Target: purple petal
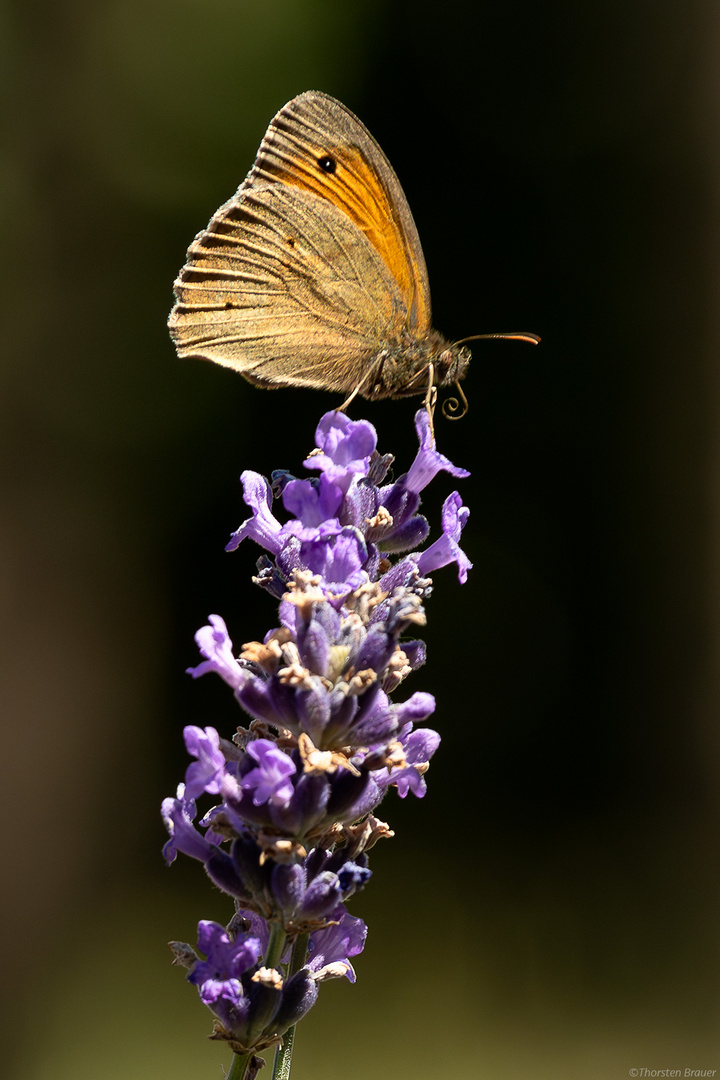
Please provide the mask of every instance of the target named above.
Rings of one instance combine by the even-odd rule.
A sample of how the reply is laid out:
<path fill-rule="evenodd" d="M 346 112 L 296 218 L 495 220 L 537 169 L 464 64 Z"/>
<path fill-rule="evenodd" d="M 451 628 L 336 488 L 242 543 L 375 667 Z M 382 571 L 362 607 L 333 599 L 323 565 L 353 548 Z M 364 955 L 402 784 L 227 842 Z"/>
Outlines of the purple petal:
<path fill-rule="evenodd" d="M 435 447 L 435 439 L 430 430 L 429 419 L 425 409 L 421 409 L 416 413 L 415 420 L 416 428 L 420 444 L 420 448 L 413 463 L 404 480 L 404 485 L 408 490 L 418 493 L 426 487 L 438 472 L 443 470 L 458 478 L 466 477 L 470 475 L 468 471 L 453 465 L 448 458 L 438 452 Z"/>
<path fill-rule="evenodd" d="M 332 914 L 334 918 L 339 920 L 337 924 L 311 934 L 310 941 L 310 958 L 307 966 L 312 971 L 317 973 L 332 963 L 340 963 L 346 966 L 346 976 L 351 982 L 355 982 L 355 972 L 348 959 L 362 952 L 367 934 L 367 927 L 363 920 L 349 915 L 343 905 L 339 905 Z"/>
<path fill-rule="evenodd" d="M 187 673 L 197 678 L 209 672 L 215 672 L 236 691 L 244 685 L 248 677 L 248 673 L 239 663 L 232 653 L 232 642 L 228 634 L 224 620 L 219 615 L 209 615 L 209 625 L 203 627 L 195 634 L 195 640 L 201 653 L 207 659 L 194 668 L 186 669 Z"/>
<path fill-rule="evenodd" d="M 409 764 L 427 763 L 435 753 L 441 741 L 440 733 L 428 728 L 421 728 L 411 732 L 407 737 L 402 739 L 406 757 Z"/>
<path fill-rule="evenodd" d="M 334 532 L 330 527 L 320 526 L 316 540 L 303 542 L 301 550 L 303 562 L 310 571 L 321 576 L 325 587 L 331 591 L 346 593 L 360 586 L 367 577 L 361 569 L 367 558 L 367 549 L 363 539 L 354 527 L 346 527 Z"/>
<path fill-rule="evenodd" d="M 293 782 L 288 778 L 297 772 L 296 767 L 293 761 L 271 741 L 266 739 L 258 739 L 248 745 L 247 750 L 249 756 L 258 763 L 257 767 L 252 769 L 242 777 L 241 784 L 243 791 L 252 792 L 252 801 L 255 806 L 260 806 L 270 801 L 275 804 L 286 805 L 293 796 Z"/>
<path fill-rule="evenodd" d="M 400 739 L 405 752 L 407 764 L 399 768 L 373 770 L 372 777 L 380 789 L 385 790 L 392 785 L 396 786 L 400 798 L 405 798 L 410 790 L 418 798 L 423 798 L 426 792 L 425 772 L 429 761 L 437 749 L 441 740 L 439 734 L 431 729 L 424 728 L 407 733 L 411 725 L 407 724 L 406 733 L 401 734 Z"/>
<path fill-rule="evenodd" d="M 355 474 L 366 475 L 370 458 L 376 446 L 377 436 L 374 427 L 366 421 L 352 421 L 343 413 L 332 411 L 323 416 L 316 430 L 316 443 L 321 453 L 310 456 L 304 463 L 306 467 L 319 469 L 324 472 L 328 480 L 338 485 L 345 491 Z"/>
<path fill-rule="evenodd" d="M 253 516 L 245 521 L 232 535 L 231 539 L 226 546 L 227 551 L 235 550 L 245 537 L 249 537 L 273 554 L 278 554 L 282 546 L 279 536 L 281 526 L 270 510 L 272 502 L 272 492 L 268 481 L 260 474 L 247 470 L 241 474 L 244 501 L 253 511 Z"/>
<path fill-rule="evenodd" d="M 328 481 L 325 475 L 321 475 L 317 483 L 295 479 L 288 482 L 284 488 L 282 497 L 285 508 L 296 519 L 308 528 L 316 527 L 326 520 L 336 518 L 343 499 L 343 492 L 338 486 Z"/>
<path fill-rule="evenodd" d="M 444 502 L 442 515 L 443 536 L 428 548 L 417 556 L 417 566 L 422 575 L 454 562 L 458 563 L 458 580 L 464 584 L 467 579 L 467 572 L 473 565 L 458 544 L 461 533 L 469 515 L 469 509 L 463 506 L 461 498 L 457 492 L 453 492 Z"/>
<path fill-rule="evenodd" d="M 441 740 L 439 734 L 431 729 L 422 729 L 412 732 L 408 738 L 403 741 L 408 764 L 404 769 L 392 770 L 390 781 L 396 785 L 399 798 L 405 798 L 409 790 L 418 798 L 424 797 L 427 789 L 424 775 L 427 764 L 437 749 Z M 426 766 L 421 769 L 414 767 L 419 765 Z"/>
<path fill-rule="evenodd" d="M 401 727 L 411 721 L 414 725 L 425 720 L 435 711 L 436 703 L 433 695 L 426 692 L 415 692 L 408 700 L 402 703 L 398 703 L 393 706 L 398 723 Z"/>
<path fill-rule="evenodd" d="M 193 823 L 196 812 L 194 801 L 184 799 L 184 784 L 178 786 L 177 797 L 163 800 L 161 811 L 164 824 L 170 834 L 170 838 L 163 848 L 163 854 L 168 865 L 173 862 L 178 852 L 182 852 L 204 863 L 214 850 L 214 845 L 198 832 Z"/>
<path fill-rule="evenodd" d="M 222 980 L 209 978 L 203 979 L 199 974 L 196 978 L 194 971 L 189 980 L 198 986 L 200 998 L 206 1006 L 211 1007 L 221 1000 L 227 1001 L 232 1005 L 236 1007 L 240 1005 L 244 997 L 242 983 L 237 979 Z"/>
<path fill-rule="evenodd" d="M 208 958 L 204 961 L 200 961 L 194 966 L 188 980 L 196 985 L 216 984 L 208 987 L 206 992 L 209 1000 L 214 1001 L 221 997 L 237 1004 L 243 994 L 241 984 L 238 996 L 236 986 L 228 985 L 237 981 L 242 974 L 257 963 L 261 955 L 261 943 L 257 938 L 245 933 L 238 934 L 233 940 L 223 926 L 210 920 L 203 920 L 198 925 L 198 947 Z M 202 991 L 203 1001 L 208 1003 Z"/>
<path fill-rule="evenodd" d="M 189 800 L 195 800 L 204 792 L 216 795 L 220 790 L 220 780 L 225 764 L 225 758 L 219 747 L 219 734 L 212 726 L 204 730 L 195 726 L 189 725 L 184 728 L 184 738 L 187 751 L 192 756 L 199 759 L 188 766 L 185 776 L 185 797 Z"/>

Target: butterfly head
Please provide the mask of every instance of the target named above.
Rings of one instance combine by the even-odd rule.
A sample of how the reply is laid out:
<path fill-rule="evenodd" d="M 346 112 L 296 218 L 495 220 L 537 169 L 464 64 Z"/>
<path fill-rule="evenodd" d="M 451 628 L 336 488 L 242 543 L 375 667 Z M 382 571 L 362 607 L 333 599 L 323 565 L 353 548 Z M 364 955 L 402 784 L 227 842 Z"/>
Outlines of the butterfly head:
<path fill-rule="evenodd" d="M 472 353 L 467 346 L 447 345 L 434 361 L 436 370 L 434 380 L 436 385 L 443 386 L 458 382 L 465 377 Z"/>

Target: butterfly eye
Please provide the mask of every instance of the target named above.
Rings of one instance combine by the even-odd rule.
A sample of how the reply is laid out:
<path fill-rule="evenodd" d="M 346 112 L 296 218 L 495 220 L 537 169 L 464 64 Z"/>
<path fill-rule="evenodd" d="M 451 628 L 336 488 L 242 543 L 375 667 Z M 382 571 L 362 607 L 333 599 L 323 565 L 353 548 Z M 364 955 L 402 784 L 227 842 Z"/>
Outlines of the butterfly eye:
<path fill-rule="evenodd" d="M 329 156 L 324 156 L 319 158 L 317 163 L 321 170 L 329 174 L 335 173 L 337 166 L 335 159 Z"/>

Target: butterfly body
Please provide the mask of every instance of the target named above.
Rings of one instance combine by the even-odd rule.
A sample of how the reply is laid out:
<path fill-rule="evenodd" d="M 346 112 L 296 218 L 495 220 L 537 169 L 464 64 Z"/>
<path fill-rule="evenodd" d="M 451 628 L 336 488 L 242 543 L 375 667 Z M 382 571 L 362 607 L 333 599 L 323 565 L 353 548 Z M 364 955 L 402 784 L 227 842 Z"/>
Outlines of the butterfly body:
<path fill-rule="evenodd" d="M 233 198 L 220 208 L 188 249 L 187 261 L 174 285 L 176 301 L 168 324 L 179 355 L 206 358 L 234 369 L 262 387 L 305 386 L 361 395 L 373 399 L 426 393 L 429 386 L 453 383 L 465 376 L 470 350 L 451 345 L 432 327 L 428 278 L 418 234 L 400 183 L 378 144 L 353 113 L 335 99 L 318 92 L 307 92 L 287 103 L 271 122 L 252 168 Z"/>
<path fill-rule="evenodd" d="M 370 361 L 368 378 L 358 392 L 370 400 L 385 398 L 397 398 L 426 392 L 429 381 L 436 386 L 450 385 L 464 378 L 471 355 L 470 349 L 453 347 L 438 331 L 432 330 L 421 340 L 408 335 L 396 344 L 383 347 Z"/>

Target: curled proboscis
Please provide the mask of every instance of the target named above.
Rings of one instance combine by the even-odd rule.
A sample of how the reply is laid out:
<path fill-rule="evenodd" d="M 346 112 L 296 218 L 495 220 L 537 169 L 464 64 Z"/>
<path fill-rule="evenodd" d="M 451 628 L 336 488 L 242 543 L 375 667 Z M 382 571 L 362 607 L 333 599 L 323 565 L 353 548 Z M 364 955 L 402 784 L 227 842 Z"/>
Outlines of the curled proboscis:
<path fill-rule="evenodd" d="M 457 420 L 463 418 L 467 413 L 469 409 L 469 403 L 458 381 L 454 384 L 460 397 L 450 397 L 445 400 L 442 405 L 442 413 L 445 418 L 451 420 Z"/>

